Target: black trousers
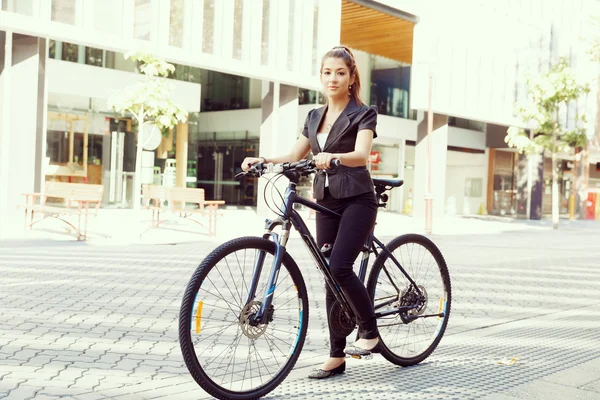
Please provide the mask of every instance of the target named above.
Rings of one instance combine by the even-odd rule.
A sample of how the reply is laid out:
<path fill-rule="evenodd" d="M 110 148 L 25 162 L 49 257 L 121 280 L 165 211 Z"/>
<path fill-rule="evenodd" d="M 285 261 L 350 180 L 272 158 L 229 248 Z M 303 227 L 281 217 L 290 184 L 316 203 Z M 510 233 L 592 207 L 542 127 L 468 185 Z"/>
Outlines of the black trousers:
<path fill-rule="evenodd" d="M 359 329 L 359 337 L 367 339 L 379 337 L 373 307 L 365 287 L 354 272 L 353 267 L 355 261 L 374 226 L 377 212 L 377 205 L 375 194 L 371 192 L 352 197 L 340 199 L 333 198 L 326 187 L 324 199 L 317 203 L 343 215 L 339 218 L 318 213 L 316 217 L 317 243 L 321 248 L 325 243 L 333 244 L 330 262 L 330 270 L 349 302 L 356 316 Z M 346 338 L 335 337 L 330 326 L 330 357 L 344 357 L 345 355 L 343 351 L 346 345 Z M 326 285 L 326 306 L 328 317 L 335 300 L 335 298 Z"/>

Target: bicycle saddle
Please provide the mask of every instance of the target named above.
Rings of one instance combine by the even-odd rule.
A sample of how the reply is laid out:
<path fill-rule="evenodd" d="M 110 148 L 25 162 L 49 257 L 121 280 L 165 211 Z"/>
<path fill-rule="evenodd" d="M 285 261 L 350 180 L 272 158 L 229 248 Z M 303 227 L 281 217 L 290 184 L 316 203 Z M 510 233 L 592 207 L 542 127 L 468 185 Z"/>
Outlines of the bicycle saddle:
<path fill-rule="evenodd" d="M 402 179 L 394 179 L 372 178 L 372 180 L 375 186 L 383 186 L 393 188 L 402 186 L 404 182 Z"/>

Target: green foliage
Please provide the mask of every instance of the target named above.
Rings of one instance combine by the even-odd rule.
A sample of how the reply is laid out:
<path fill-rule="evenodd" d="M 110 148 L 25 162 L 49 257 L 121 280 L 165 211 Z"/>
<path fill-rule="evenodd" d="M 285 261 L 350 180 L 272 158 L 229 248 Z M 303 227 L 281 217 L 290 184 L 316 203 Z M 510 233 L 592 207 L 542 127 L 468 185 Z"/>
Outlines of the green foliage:
<path fill-rule="evenodd" d="M 581 95 L 588 93 L 590 89 L 587 84 L 582 85 L 577 83 L 572 70 L 565 59 L 561 58 L 557 63 L 552 65 L 547 72 L 528 78 L 527 82 L 528 92 L 528 97 L 526 101 L 515 106 L 517 114 L 524 124 L 529 127 L 532 133 L 531 137 L 523 128 L 512 126 L 508 129 L 505 141 L 510 147 L 517 148 L 519 152 L 530 154 L 535 153 L 540 154 L 544 149 L 556 153 L 569 150 L 572 146 L 582 146 L 587 144 L 586 130 L 583 126 L 586 122 L 585 116 L 581 115 L 576 116 L 577 125 L 575 129 L 568 130 L 560 125 L 558 118 L 558 111 L 561 106 L 565 106 L 572 101 L 576 101 Z M 556 148 L 553 139 L 553 134 L 556 134 Z"/>
<path fill-rule="evenodd" d="M 586 39 L 587 43 L 589 44 L 588 53 L 593 61 L 600 62 L 600 17 L 591 17 L 591 24 L 594 28 L 593 32 L 592 37 Z"/>
<path fill-rule="evenodd" d="M 146 80 L 130 85 L 109 98 L 108 103 L 110 108 L 124 115 L 129 112 L 141 123 L 149 121 L 154 122 L 164 134 L 180 122 L 185 122 L 188 115 L 187 111 L 172 100 L 174 86 L 162 77 L 167 76 L 174 71 L 174 66 L 147 53 L 139 52 L 135 54 L 128 54 L 124 56 L 138 62 L 140 71 L 146 75 Z"/>

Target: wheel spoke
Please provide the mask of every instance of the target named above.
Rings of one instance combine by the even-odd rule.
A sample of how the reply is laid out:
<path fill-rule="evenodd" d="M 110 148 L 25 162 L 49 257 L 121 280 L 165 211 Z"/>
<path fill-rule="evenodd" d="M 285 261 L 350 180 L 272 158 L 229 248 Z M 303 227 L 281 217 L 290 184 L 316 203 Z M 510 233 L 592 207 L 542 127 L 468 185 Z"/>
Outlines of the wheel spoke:
<path fill-rule="evenodd" d="M 390 250 L 406 272 L 416 284 L 419 292 L 415 288 L 396 265 L 394 261 L 384 253 L 376 261 L 368 284 L 376 304 L 383 304 L 397 295 L 402 305 L 419 304 L 416 308 L 406 314 L 417 316 L 431 316 L 418 318 L 406 324 L 401 322 L 399 315 L 378 318 L 381 338 L 390 352 L 389 357 L 401 365 L 411 365 L 419 362 L 428 356 L 438 343 L 445 330 L 439 326 L 445 327 L 448 315 L 440 319 L 436 318 L 440 298 L 449 299 L 444 297 L 449 290 L 445 282 L 447 271 L 445 264 L 439 264 L 433 251 L 430 242 L 416 235 L 407 235 L 391 241 Z M 395 309 L 398 303 L 391 303 L 381 307 L 378 312 Z"/>
<path fill-rule="evenodd" d="M 286 264 L 282 265 L 269 313 L 269 322 L 254 326 L 251 321 L 263 304 L 274 259 L 274 247 L 266 247 L 267 240 L 247 237 L 247 241 L 261 242 L 258 248 L 251 244 L 244 246 L 234 243 L 237 247 L 227 251 L 216 249 L 209 265 L 203 267 L 201 276 L 195 276 L 200 282 L 196 295 L 192 297 L 191 310 L 180 313 L 180 318 L 185 315 L 198 325 L 180 322 L 180 326 L 188 325 L 186 334 L 179 333 L 182 344 L 187 340 L 196 364 L 188 362 L 190 358 L 184 357 L 188 369 L 199 367 L 206 379 L 200 382 L 201 386 L 215 387 L 238 393 L 252 393 L 271 384 L 293 367 L 299 352 L 292 353 L 302 335 L 306 335 L 306 327 L 300 330 L 299 326 L 307 325 L 307 314 L 299 311 L 308 308 L 304 286 L 297 269 L 291 270 Z M 256 292 L 254 298 L 248 300 L 250 284 L 256 273 Z M 261 252 L 265 254 L 263 267 L 259 274 L 255 267 Z"/>

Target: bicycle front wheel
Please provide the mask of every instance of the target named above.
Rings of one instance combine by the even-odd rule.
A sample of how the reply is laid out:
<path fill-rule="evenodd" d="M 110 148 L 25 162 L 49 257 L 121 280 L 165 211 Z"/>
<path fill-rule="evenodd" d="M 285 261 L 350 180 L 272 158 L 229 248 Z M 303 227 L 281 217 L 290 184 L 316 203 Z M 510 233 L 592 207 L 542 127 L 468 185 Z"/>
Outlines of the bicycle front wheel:
<path fill-rule="evenodd" d="M 423 236 L 415 234 L 406 234 L 393 239 L 387 246 L 401 266 L 416 284 L 418 292 L 390 257 L 385 253 L 379 254 L 372 267 L 366 289 L 373 300 L 376 313 L 384 313 L 402 306 L 408 306 L 418 303 L 417 307 L 405 313 L 410 322 L 404 323 L 400 315 L 395 313 L 378 318 L 377 322 L 382 344 L 382 355 L 389 361 L 400 366 L 410 366 L 420 363 L 432 353 L 440 342 L 448 323 L 451 301 L 451 284 L 447 266 L 442 254 L 432 241 Z"/>
<path fill-rule="evenodd" d="M 267 284 L 275 254 L 275 243 L 266 239 L 255 237 L 244 237 L 227 242 L 210 253 L 193 274 L 185 292 L 179 316 L 179 331 L 180 345 L 187 368 L 197 383 L 209 394 L 220 399 L 252 399 L 262 397 L 278 386 L 291 370 L 296 362 L 303 346 L 308 324 L 308 301 L 305 285 L 297 265 L 288 253 L 284 255 L 275 291 L 269 294 Z M 252 323 L 252 318 L 261 307 L 266 295 L 273 296 L 272 305 L 267 311 L 267 322 L 263 324 Z M 253 278 L 257 279 L 256 294 L 252 299 L 248 296 Z"/>

